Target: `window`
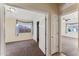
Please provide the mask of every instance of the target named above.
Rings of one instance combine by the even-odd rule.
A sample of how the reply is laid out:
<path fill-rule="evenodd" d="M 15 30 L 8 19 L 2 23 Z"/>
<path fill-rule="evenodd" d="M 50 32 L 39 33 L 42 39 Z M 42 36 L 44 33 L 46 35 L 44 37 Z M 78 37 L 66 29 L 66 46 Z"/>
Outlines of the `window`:
<path fill-rule="evenodd" d="M 27 22 L 17 21 L 16 24 L 16 32 L 17 34 L 22 33 L 32 33 L 32 22 Z"/>
<path fill-rule="evenodd" d="M 78 23 L 67 23 L 66 26 L 66 33 L 70 33 L 73 32 L 71 33 L 78 32 Z"/>

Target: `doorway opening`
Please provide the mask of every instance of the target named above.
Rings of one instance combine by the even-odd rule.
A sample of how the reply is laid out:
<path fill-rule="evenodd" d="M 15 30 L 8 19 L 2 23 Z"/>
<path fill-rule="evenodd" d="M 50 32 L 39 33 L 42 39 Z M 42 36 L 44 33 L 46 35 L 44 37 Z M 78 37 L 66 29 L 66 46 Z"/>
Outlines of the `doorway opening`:
<path fill-rule="evenodd" d="M 39 47 L 39 20 L 37 23 L 37 43 Z"/>

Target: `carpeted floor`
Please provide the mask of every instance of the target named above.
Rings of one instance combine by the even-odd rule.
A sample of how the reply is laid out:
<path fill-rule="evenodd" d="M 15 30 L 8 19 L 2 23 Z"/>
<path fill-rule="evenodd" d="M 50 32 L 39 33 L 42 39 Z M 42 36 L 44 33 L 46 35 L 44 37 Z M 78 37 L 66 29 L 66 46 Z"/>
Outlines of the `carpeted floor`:
<path fill-rule="evenodd" d="M 52 54 L 52 56 L 67 56 L 63 53 L 55 52 L 57 53 Z"/>
<path fill-rule="evenodd" d="M 79 56 L 79 54 L 78 51 L 79 53 L 78 48 L 78 40 L 79 39 L 70 37 L 64 36 L 62 36 L 62 51 L 65 55 L 70 56 Z"/>
<path fill-rule="evenodd" d="M 31 40 L 22 41 L 16 42 L 6 43 L 6 55 L 9 56 L 44 56 L 43 52 L 42 52 L 35 41 L 31 39 Z"/>

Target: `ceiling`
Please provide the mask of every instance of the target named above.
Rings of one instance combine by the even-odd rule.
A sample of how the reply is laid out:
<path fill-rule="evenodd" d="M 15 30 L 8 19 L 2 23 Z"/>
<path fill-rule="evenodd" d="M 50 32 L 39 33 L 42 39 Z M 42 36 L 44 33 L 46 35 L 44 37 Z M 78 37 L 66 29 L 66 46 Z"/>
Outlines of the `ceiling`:
<path fill-rule="evenodd" d="M 11 6 L 5 5 L 6 16 L 9 17 L 10 16 L 21 19 L 25 19 L 32 20 L 37 19 L 45 15 L 43 14 L 45 13 L 41 13 L 30 10 L 26 9 L 19 8 Z M 9 12 L 8 9 L 10 8 L 14 8 L 17 9 L 13 12 Z"/>

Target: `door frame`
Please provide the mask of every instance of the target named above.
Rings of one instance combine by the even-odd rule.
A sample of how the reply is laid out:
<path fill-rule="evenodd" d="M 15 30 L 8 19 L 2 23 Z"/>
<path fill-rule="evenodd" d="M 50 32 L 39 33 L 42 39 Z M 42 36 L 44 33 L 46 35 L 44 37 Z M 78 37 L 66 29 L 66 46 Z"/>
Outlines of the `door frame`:
<path fill-rule="evenodd" d="M 1 26 L 0 35 L 1 33 L 0 38 L 0 55 L 3 56 L 6 54 L 6 50 L 5 37 L 5 9 L 4 4 L 0 4 L 0 16 L 1 14 L 0 21 L 0 28 Z"/>

